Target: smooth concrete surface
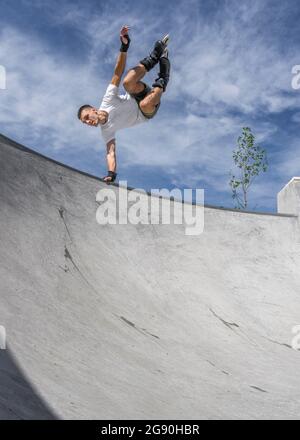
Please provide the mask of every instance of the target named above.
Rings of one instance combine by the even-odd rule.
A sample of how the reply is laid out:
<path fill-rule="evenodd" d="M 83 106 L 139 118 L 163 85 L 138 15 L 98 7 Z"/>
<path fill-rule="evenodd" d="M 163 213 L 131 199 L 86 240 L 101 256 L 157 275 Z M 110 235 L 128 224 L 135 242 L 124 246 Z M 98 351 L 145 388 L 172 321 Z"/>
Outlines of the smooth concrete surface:
<path fill-rule="evenodd" d="M 0 418 L 125 419 L 259 419 L 300 418 L 300 352 L 292 349 L 293 327 L 300 323 L 300 247 L 298 218 L 294 216 L 263 215 L 206 208 L 204 232 L 197 236 L 185 236 L 184 225 L 99 225 L 96 220 L 96 193 L 105 185 L 98 180 L 58 164 L 19 146 L 2 136 L 0 140 L 0 324 L 6 328 L 9 351 L 0 351 Z M 117 193 L 117 186 L 109 186 Z"/>
<path fill-rule="evenodd" d="M 280 213 L 289 214 L 300 215 L 300 177 L 294 177 L 279 193 L 277 197 L 278 207 L 278 212 Z"/>

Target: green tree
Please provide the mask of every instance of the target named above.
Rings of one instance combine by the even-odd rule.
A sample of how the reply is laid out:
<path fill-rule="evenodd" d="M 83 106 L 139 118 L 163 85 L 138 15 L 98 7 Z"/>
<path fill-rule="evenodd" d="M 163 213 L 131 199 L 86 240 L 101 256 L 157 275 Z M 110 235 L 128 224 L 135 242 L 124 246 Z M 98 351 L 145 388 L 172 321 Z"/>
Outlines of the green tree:
<path fill-rule="evenodd" d="M 231 172 L 230 174 L 231 178 L 229 183 L 232 190 L 232 197 L 236 204 L 236 209 L 247 209 L 248 205 L 248 191 L 254 180 L 261 172 L 266 172 L 268 167 L 266 151 L 255 143 L 255 137 L 252 133 L 250 127 L 243 127 L 242 131 L 242 135 L 238 137 L 236 150 L 233 151 L 233 157 L 234 163 L 238 170 L 238 177 Z"/>

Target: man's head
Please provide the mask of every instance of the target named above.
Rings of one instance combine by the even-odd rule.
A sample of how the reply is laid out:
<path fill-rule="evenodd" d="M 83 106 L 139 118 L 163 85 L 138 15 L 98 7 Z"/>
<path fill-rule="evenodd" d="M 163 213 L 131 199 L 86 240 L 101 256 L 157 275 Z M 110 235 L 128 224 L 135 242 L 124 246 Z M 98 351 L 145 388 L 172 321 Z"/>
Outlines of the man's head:
<path fill-rule="evenodd" d="M 108 118 L 108 114 L 107 112 L 102 110 L 98 110 L 95 108 L 91 106 L 86 104 L 86 105 L 81 106 L 78 111 L 78 116 L 79 120 L 84 123 L 91 126 L 95 126 L 102 125 L 106 123 Z"/>

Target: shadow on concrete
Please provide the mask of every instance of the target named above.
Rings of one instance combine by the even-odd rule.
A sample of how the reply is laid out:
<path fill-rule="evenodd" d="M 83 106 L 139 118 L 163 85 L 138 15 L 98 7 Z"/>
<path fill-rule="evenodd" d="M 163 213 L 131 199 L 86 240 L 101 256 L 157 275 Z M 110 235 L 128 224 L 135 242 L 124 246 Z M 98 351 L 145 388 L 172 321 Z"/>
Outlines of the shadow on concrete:
<path fill-rule="evenodd" d="M 40 420 L 44 419 L 51 420 L 58 419 L 45 402 L 30 383 L 17 363 L 9 349 L 4 350 L 0 350 L 0 387 L 1 391 L 0 398 L 0 420 L 10 420 L 31 419 Z"/>

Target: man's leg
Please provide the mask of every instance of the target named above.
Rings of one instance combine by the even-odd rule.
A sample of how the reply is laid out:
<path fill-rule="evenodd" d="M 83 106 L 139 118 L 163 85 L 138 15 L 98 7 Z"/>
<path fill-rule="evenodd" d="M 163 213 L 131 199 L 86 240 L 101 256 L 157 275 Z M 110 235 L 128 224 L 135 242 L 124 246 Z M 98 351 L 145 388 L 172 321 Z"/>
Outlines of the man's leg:
<path fill-rule="evenodd" d="M 160 102 L 161 97 L 163 93 L 163 89 L 158 87 L 154 87 L 149 94 L 147 94 L 145 98 L 139 103 L 140 108 L 144 113 L 151 114 L 156 110 L 156 107 Z"/>
<path fill-rule="evenodd" d="M 131 94 L 136 94 L 142 92 L 145 88 L 145 87 L 144 83 L 140 81 L 144 76 L 147 72 L 147 71 L 144 65 L 140 64 L 139 65 L 129 70 L 124 79 L 123 84 L 124 87 L 127 92 Z"/>
<path fill-rule="evenodd" d="M 160 70 L 158 78 L 155 81 L 152 86 L 153 87 L 150 93 L 148 93 L 144 99 L 139 103 L 141 109 L 144 113 L 151 114 L 155 112 L 156 108 L 160 101 L 162 95 L 166 90 L 167 85 L 169 81 L 170 69 L 170 62 L 168 58 L 168 52 L 166 48 L 162 56 L 159 61 L 160 65 Z"/>
<path fill-rule="evenodd" d="M 160 58 L 164 51 L 168 42 L 168 38 L 157 41 L 154 46 L 154 48 L 150 54 L 150 55 L 144 58 L 140 61 L 139 65 L 130 70 L 124 78 L 123 85 L 126 91 L 131 94 L 136 94 L 142 92 L 145 88 L 144 84 L 140 81 L 144 76 L 148 72 L 159 62 Z"/>
<path fill-rule="evenodd" d="M 169 81 L 170 75 L 170 62 L 168 56 L 168 51 L 166 48 L 162 56 L 159 61 L 160 67 L 160 71 L 158 75 L 158 77 L 152 85 L 152 87 L 161 87 L 165 92 Z"/>

